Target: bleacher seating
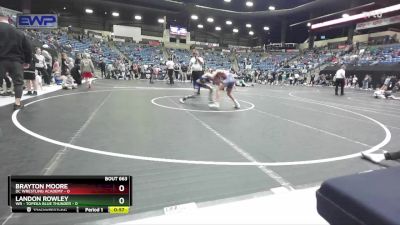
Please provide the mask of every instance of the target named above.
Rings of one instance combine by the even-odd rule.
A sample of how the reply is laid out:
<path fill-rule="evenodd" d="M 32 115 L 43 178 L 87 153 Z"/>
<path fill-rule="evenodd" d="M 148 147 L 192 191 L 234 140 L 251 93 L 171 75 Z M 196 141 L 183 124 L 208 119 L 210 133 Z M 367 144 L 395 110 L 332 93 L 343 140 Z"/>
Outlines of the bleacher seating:
<path fill-rule="evenodd" d="M 117 43 L 116 46 L 120 52 L 121 52 L 130 60 L 135 63 L 137 63 L 147 65 L 153 64 L 160 65 L 161 61 L 163 61 L 163 56 L 162 51 L 160 47 L 156 47 L 145 44 L 127 43 Z"/>

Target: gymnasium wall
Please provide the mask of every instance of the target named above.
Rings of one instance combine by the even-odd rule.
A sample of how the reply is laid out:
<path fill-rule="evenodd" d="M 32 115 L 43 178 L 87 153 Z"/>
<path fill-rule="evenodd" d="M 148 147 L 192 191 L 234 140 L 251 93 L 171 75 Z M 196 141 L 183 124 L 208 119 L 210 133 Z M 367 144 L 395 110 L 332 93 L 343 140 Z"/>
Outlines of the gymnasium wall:
<path fill-rule="evenodd" d="M 370 33 L 372 34 L 355 35 L 353 38 L 353 42 L 368 42 L 368 38 L 371 37 L 376 37 L 389 35 L 390 36 L 397 34 L 397 41 L 400 41 L 400 34 L 399 32 L 389 31 L 383 31 L 385 32 Z M 323 47 L 328 45 L 328 43 L 332 43 L 343 42 L 347 40 L 347 36 L 345 37 L 343 37 L 325 40 L 317 41 L 314 42 L 314 47 Z M 303 43 L 299 45 L 299 47 L 301 50 L 309 48 L 308 47 L 308 43 Z"/>

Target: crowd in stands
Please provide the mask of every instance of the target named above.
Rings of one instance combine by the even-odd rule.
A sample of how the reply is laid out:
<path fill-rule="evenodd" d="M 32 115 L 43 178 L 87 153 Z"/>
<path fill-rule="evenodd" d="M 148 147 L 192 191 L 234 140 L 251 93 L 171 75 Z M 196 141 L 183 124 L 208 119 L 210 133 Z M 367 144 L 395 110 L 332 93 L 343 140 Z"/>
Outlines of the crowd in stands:
<path fill-rule="evenodd" d="M 27 95 L 37 95 L 37 88 L 40 84 L 47 85 L 53 83 L 65 86 L 68 90 L 82 84 L 81 61 L 82 56 L 91 58 L 95 67 L 100 71 L 96 76 L 106 79 L 167 79 L 166 73 L 167 69 L 166 63 L 170 58 L 174 64 L 173 70 L 175 79 L 184 81 L 190 79 L 191 72 L 189 66 L 191 52 L 186 49 L 167 49 L 160 46 L 153 46 L 129 42 L 111 42 L 106 38 L 99 38 L 86 34 L 69 32 L 68 30 L 59 29 L 57 30 L 45 31 L 25 30 L 26 35 L 30 37 L 32 41 L 37 48 L 33 57 L 35 68 L 31 68 L 39 81 L 32 83 L 32 76 L 27 82 Z M 237 52 L 233 49 L 226 51 L 203 50 L 199 52 L 204 59 L 206 69 L 230 69 L 235 72 L 241 86 L 248 86 L 252 83 L 275 85 L 313 85 L 331 86 L 334 82 L 334 74 L 318 74 L 322 67 L 332 65 L 339 65 L 366 66 L 396 64 L 400 63 L 400 45 L 389 41 L 392 45 L 378 46 L 361 45 L 357 43 L 344 49 L 331 50 L 326 48 L 308 50 L 300 53 L 296 52 L 289 53 L 279 52 Z M 369 74 L 364 77 L 358 77 L 352 74 L 348 74 L 346 80 L 346 86 L 356 88 L 371 89 L 372 78 Z M 10 90 L 6 89 L 1 94 L 10 96 Z M 6 87 L 10 86 L 10 81 L 6 79 Z"/>

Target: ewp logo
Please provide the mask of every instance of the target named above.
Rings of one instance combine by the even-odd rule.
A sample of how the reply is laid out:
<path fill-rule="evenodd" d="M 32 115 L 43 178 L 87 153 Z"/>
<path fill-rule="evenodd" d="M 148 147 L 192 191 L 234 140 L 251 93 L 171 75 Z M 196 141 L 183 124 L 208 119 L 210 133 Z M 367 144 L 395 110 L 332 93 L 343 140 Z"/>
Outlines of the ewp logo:
<path fill-rule="evenodd" d="M 19 15 L 17 19 L 17 27 L 20 28 L 34 29 L 35 28 L 57 28 L 58 26 L 57 19 L 57 15 L 50 14 L 42 15 L 34 14 L 30 14 L 32 15 Z"/>

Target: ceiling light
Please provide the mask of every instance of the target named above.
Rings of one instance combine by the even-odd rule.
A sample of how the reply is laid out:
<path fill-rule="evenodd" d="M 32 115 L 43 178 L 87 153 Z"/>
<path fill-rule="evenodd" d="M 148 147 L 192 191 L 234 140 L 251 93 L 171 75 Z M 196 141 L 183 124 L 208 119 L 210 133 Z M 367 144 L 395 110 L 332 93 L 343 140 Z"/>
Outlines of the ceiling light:
<path fill-rule="evenodd" d="M 93 10 L 91 9 L 86 9 L 85 12 L 89 14 L 92 14 L 93 12 Z"/>
<path fill-rule="evenodd" d="M 275 6 L 269 6 L 269 8 L 268 9 L 272 11 L 274 11 L 276 9 Z"/>
<path fill-rule="evenodd" d="M 228 2 L 228 3 L 232 1 L 230 0 L 224 0 L 224 2 Z"/>
<path fill-rule="evenodd" d="M 117 17 L 119 16 L 119 13 L 117 12 L 112 12 L 112 16 Z"/>
<path fill-rule="evenodd" d="M 68 8 L 64 7 L 62 8 L 65 10 Z"/>
<path fill-rule="evenodd" d="M 158 23 L 164 23 L 166 21 L 162 18 L 159 18 L 158 21 Z"/>
<path fill-rule="evenodd" d="M 200 29 L 202 29 L 204 26 L 201 24 L 199 24 L 196 26 Z"/>
<path fill-rule="evenodd" d="M 346 13 L 342 15 L 342 18 L 346 18 L 350 16 L 350 15 Z"/>
<path fill-rule="evenodd" d="M 253 2 L 251 1 L 247 1 L 246 4 L 247 7 L 252 7 L 253 6 Z"/>
<path fill-rule="evenodd" d="M 142 16 L 138 15 L 135 15 L 134 18 L 136 20 L 142 20 Z"/>
<path fill-rule="evenodd" d="M 220 31 L 222 29 L 220 28 L 222 27 L 219 26 L 215 27 L 215 29 L 216 31 Z"/>
<path fill-rule="evenodd" d="M 198 16 L 196 15 L 191 15 L 191 19 L 194 20 L 198 20 Z"/>
<path fill-rule="evenodd" d="M 234 33 L 238 33 L 240 31 L 236 28 L 234 29 L 233 30 Z"/>
<path fill-rule="evenodd" d="M 228 20 L 226 22 L 227 25 L 232 25 L 232 21 Z"/>
<path fill-rule="evenodd" d="M 271 29 L 267 26 L 266 26 L 263 28 L 265 31 L 269 31 Z"/>
<path fill-rule="evenodd" d="M 246 26 L 247 28 L 251 28 L 253 26 L 250 24 L 246 24 Z"/>
<path fill-rule="evenodd" d="M 308 27 L 311 27 L 312 24 L 309 22 L 307 24 Z"/>
<path fill-rule="evenodd" d="M 107 12 L 104 12 L 105 15 L 107 15 Z"/>
<path fill-rule="evenodd" d="M 214 19 L 210 17 L 206 19 L 208 20 L 207 21 L 210 23 L 214 22 Z"/>
<path fill-rule="evenodd" d="M 249 35 L 254 35 L 254 32 L 253 31 L 249 31 Z"/>

